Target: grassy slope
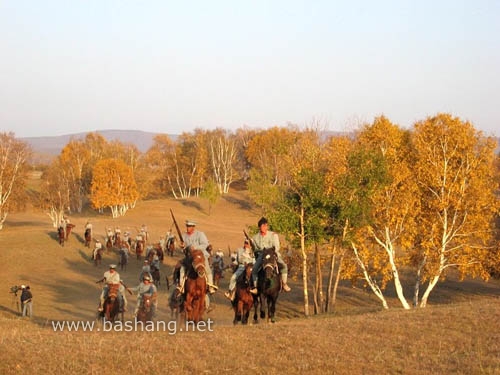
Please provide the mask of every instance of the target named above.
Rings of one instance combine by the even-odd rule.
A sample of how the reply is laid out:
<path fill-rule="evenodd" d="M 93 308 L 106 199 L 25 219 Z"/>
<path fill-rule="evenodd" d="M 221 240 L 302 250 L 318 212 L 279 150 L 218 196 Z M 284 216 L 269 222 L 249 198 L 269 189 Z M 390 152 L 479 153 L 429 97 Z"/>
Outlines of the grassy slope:
<path fill-rule="evenodd" d="M 117 261 L 116 253 L 106 254 L 102 267 L 96 268 L 89 261 L 90 250 L 82 245 L 83 226 L 88 217 L 75 215 L 71 218 L 76 230 L 66 247 L 60 247 L 47 217 L 39 212 L 10 215 L 0 235 L 0 284 L 4 286 L 4 292 L 0 294 L 0 327 L 1 331 L 0 373 L 25 372 L 29 369 L 50 372 L 90 373 L 102 370 L 105 362 L 112 373 L 123 372 L 174 370 L 189 371 L 216 370 L 223 373 L 247 369 L 257 373 L 276 373 L 285 368 L 292 373 L 306 372 L 315 373 L 323 366 L 339 373 L 500 373 L 499 348 L 500 286 L 498 282 L 483 283 L 475 280 L 462 283 L 450 281 L 439 285 L 430 300 L 431 306 L 425 310 L 402 311 L 393 296 L 389 296 L 390 311 L 382 312 L 379 303 L 371 294 L 359 289 L 340 287 L 336 314 L 306 319 L 302 317 L 302 297 L 299 284 L 292 281 L 293 292 L 280 297 L 278 304 L 278 324 L 241 327 L 232 327 L 232 314 L 221 292 L 215 295 L 216 309 L 207 316 L 214 321 L 213 332 L 180 333 L 173 335 L 163 332 L 54 333 L 51 328 L 51 320 L 93 320 L 99 292 L 95 281 L 102 277 L 108 263 Z M 98 236 L 103 237 L 107 226 L 119 226 L 134 233 L 143 223 L 147 224 L 153 240 L 158 240 L 172 224 L 169 209 L 173 209 L 180 224 L 187 218 L 196 219 L 216 249 L 238 248 L 243 238 L 242 230 L 258 220 L 259 215 L 248 206 L 244 192 L 236 192 L 218 202 L 210 217 L 206 213 L 206 202 L 194 200 L 186 202 L 165 200 L 141 203 L 124 217 L 114 220 L 107 216 L 89 214 Z M 31 323 L 17 316 L 15 299 L 8 292 L 9 286 L 22 283 L 31 284 L 35 299 L 35 318 Z M 140 265 L 133 260 L 122 277 L 127 284 L 136 285 Z M 160 288 L 159 319 L 169 321 L 166 305 L 167 289 Z M 168 258 L 162 273 L 169 273 L 176 259 Z M 222 282 L 222 290 L 226 289 L 230 274 Z M 135 304 L 135 297 L 129 297 L 130 311 Z"/>

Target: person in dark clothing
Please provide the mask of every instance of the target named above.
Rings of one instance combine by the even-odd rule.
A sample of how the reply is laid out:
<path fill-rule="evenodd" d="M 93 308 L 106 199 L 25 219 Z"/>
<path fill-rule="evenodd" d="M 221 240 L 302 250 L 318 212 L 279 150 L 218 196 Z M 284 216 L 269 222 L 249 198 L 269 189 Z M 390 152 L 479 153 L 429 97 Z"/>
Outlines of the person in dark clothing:
<path fill-rule="evenodd" d="M 32 302 L 33 296 L 30 289 L 29 285 L 22 289 L 22 293 L 20 298 L 21 300 L 22 311 L 22 315 L 23 317 L 28 316 L 30 319 L 32 316 Z"/>

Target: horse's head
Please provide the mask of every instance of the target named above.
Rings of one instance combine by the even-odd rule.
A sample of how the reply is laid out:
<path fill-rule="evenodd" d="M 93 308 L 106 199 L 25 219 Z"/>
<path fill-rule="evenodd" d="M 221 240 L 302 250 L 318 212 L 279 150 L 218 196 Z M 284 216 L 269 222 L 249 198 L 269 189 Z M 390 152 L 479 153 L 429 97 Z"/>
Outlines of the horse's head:
<path fill-rule="evenodd" d="M 264 249 L 262 255 L 262 267 L 265 273 L 267 279 L 273 276 L 277 270 L 277 255 L 274 246 L 270 248 Z"/>
<path fill-rule="evenodd" d="M 245 266 L 245 273 L 246 279 L 250 279 L 250 278 L 252 275 L 253 267 L 253 263 L 247 263 Z"/>
<path fill-rule="evenodd" d="M 119 284 L 109 284 L 108 297 L 111 301 L 114 301 L 117 297 L 118 296 Z"/>
<path fill-rule="evenodd" d="M 200 250 L 191 250 L 191 264 L 194 270 L 198 275 L 200 277 L 205 277 L 206 270 L 205 269 L 205 258 L 203 252 Z"/>
<path fill-rule="evenodd" d="M 153 302 L 152 301 L 152 295 L 150 294 L 144 294 L 142 298 L 141 307 L 144 311 L 149 312 L 151 308 Z"/>

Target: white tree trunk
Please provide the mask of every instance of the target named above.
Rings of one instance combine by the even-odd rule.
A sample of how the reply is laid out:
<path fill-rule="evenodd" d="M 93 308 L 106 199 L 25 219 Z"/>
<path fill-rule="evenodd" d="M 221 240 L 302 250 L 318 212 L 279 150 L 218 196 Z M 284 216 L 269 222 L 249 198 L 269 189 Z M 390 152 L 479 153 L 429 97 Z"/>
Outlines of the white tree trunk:
<path fill-rule="evenodd" d="M 365 279 L 376 296 L 381 300 L 382 304 L 385 309 L 388 309 L 388 305 L 386 300 L 381 290 L 374 280 L 371 278 L 363 262 L 360 257 L 357 249 L 354 243 L 352 241 L 351 244 L 357 261 L 363 272 Z"/>

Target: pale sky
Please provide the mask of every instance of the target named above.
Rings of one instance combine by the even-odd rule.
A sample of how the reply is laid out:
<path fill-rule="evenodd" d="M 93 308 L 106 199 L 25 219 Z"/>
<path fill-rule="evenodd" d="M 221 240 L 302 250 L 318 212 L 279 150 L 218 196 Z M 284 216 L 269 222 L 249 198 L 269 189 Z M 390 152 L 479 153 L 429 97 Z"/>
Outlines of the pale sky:
<path fill-rule="evenodd" d="M 196 129 L 284 126 L 289 123 L 303 126 L 319 121 L 332 131 L 349 131 L 383 113 L 393 122 L 405 127 L 440 112 L 448 112 L 470 121 L 487 135 L 500 135 L 500 1 L 474 0 L 315 1 L 275 0 L 179 1 L 157 0 L 0 0 L 0 131 L 13 131 L 17 137 L 61 135 L 109 129 L 128 129 L 175 134 Z"/>

